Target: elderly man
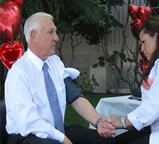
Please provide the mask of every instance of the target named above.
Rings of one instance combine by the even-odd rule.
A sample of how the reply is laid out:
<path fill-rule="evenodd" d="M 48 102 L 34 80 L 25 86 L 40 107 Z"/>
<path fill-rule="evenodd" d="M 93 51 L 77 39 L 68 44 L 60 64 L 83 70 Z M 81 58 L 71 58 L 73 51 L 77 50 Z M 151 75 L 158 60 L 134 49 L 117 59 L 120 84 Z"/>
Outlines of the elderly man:
<path fill-rule="evenodd" d="M 24 32 L 28 46 L 28 48 L 24 55 L 19 60 L 14 63 L 7 76 L 5 84 L 5 97 L 7 112 L 7 123 L 6 128 L 8 133 L 11 135 L 7 144 L 79 144 L 114 144 L 114 140 L 111 135 L 116 133 L 113 126 L 107 122 L 104 121 L 102 117 L 98 114 L 89 102 L 83 97 L 82 97 L 80 92 L 71 80 L 78 76 L 79 72 L 72 68 L 65 68 L 62 62 L 55 53 L 56 44 L 59 40 L 56 31 L 56 27 L 53 21 L 53 17 L 46 13 L 41 12 L 34 14 L 27 19 L 24 26 Z M 79 126 L 74 126 L 64 127 L 64 119 L 66 104 L 66 102 L 71 104 L 74 109 L 84 118 L 98 128 L 97 131 Z"/>

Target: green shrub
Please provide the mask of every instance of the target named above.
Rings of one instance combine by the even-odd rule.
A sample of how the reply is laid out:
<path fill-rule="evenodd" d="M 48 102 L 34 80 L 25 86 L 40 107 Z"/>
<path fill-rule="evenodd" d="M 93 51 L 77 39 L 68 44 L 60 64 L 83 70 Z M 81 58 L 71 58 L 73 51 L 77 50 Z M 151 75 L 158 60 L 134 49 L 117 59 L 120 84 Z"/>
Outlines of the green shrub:
<path fill-rule="evenodd" d="M 83 92 L 89 92 L 89 93 L 93 92 L 93 91 L 95 87 L 99 86 L 99 85 L 96 80 L 94 73 L 89 80 L 88 77 L 88 73 L 86 72 L 82 72 L 78 78 L 77 79 L 77 85 L 81 90 Z"/>

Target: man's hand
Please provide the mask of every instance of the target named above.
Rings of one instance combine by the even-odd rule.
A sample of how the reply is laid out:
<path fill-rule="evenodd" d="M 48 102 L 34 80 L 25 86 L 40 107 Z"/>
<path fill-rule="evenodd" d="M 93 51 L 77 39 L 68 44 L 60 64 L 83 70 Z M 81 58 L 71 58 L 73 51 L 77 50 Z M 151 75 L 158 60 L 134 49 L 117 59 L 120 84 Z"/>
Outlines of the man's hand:
<path fill-rule="evenodd" d="M 72 143 L 68 137 L 66 136 L 65 135 L 63 144 L 72 144 Z"/>
<path fill-rule="evenodd" d="M 109 119 L 106 119 L 104 116 L 100 121 L 97 127 L 98 134 L 102 137 L 109 138 L 107 137 L 112 137 L 112 135 L 116 134 L 115 128 L 110 122 L 109 124 Z"/>
<path fill-rule="evenodd" d="M 120 117 L 114 116 L 105 116 L 104 118 L 103 116 L 103 120 L 108 122 L 112 124 L 115 128 L 123 128 L 123 126 L 120 120 Z"/>
<path fill-rule="evenodd" d="M 120 117 L 114 116 L 110 116 L 111 122 L 112 125 L 117 128 L 123 128 L 123 126 L 120 120 Z"/>

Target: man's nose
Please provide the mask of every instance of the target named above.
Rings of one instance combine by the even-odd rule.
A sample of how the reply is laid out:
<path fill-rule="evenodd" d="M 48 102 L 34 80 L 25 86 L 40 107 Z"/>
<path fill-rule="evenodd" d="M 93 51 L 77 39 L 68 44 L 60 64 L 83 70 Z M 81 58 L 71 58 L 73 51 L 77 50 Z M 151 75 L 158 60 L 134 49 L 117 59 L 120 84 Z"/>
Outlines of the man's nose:
<path fill-rule="evenodd" d="M 58 37 L 57 33 L 54 33 L 53 38 L 57 43 L 59 41 L 59 37 Z"/>

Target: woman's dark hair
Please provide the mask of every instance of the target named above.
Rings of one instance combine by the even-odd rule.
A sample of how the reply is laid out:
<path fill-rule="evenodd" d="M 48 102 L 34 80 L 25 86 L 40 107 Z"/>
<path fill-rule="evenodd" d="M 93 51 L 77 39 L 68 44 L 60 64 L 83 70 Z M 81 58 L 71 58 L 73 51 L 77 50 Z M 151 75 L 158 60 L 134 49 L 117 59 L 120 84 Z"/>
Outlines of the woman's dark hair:
<path fill-rule="evenodd" d="M 144 30 L 144 34 L 147 34 L 152 37 L 156 34 L 154 33 L 157 33 L 156 48 L 154 52 L 153 52 L 149 61 L 149 65 L 147 69 L 143 72 L 143 74 L 141 82 L 144 80 L 146 81 L 151 70 L 157 58 L 159 58 L 159 16 L 151 16 L 150 18 L 145 21 L 139 31 L 139 33 L 143 30 Z"/>

